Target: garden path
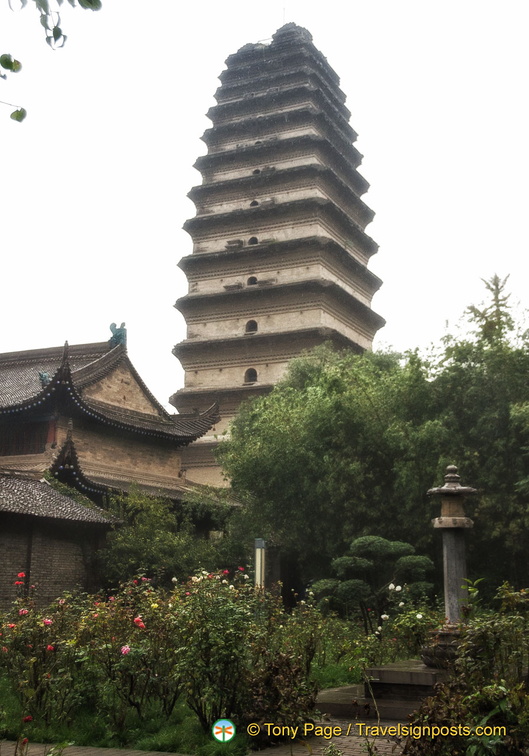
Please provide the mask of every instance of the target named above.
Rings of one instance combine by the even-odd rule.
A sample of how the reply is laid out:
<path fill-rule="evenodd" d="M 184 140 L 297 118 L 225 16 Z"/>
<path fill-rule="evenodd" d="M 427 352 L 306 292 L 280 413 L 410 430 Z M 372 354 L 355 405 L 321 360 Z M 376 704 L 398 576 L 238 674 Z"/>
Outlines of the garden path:
<path fill-rule="evenodd" d="M 283 745 L 267 748 L 259 752 L 253 752 L 261 756 L 320 756 L 323 750 L 332 742 L 341 750 L 344 756 L 363 756 L 367 753 L 366 738 L 359 734 L 356 722 L 353 722 L 350 734 L 328 740 L 323 737 L 313 737 L 306 741 L 310 746 L 311 752 L 301 741 L 296 741 L 292 744 L 287 743 Z M 182 756 L 178 754 L 170 754 L 158 751 L 142 751 L 129 749 L 107 748 L 100 748 L 84 746 L 69 746 L 63 750 L 63 756 Z M 399 743 L 388 737 L 381 736 L 376 738 L 377 756 L 400 756 L 404 746 L 404 740 Z M 41 744 L 30 743 L 24 756 L 46 756 L 53 746 Z M 15 743 L 11 741 L 0 741 L 0 756 L 14 756 L 15 748 Z M 322 726 L 341 726 L 343 733 L 347 732 L 349 722 L 332 718 L 329 722 L 322 722 Z M 381 726 L 397 726 L 396 722 L 385 721 L 380 723 Z M 374 725 L 374 720 L 368 720 L 367 724 Z M 373 744 L 373 738 L 369 737 L 369 742 Z"/>

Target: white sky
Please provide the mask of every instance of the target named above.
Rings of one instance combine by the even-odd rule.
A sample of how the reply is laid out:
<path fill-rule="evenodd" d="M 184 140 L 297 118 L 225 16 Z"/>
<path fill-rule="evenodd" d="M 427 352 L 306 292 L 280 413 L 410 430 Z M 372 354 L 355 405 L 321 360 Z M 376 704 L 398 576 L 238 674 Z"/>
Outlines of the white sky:
<path fill-rule="evenodd" d="M 10 109 L 0 105 L 0 352 L 108 339 L 110 322 L 127 322 L 131 360 L 161 402 L 183 385 L 183 374 L 170 349 L 185 336 L 184 320 L 171 305 L 186 292 L 185 278 L 175 263 L 191 251 L 191 239 L 180 227 L 195 212 L 186 192 L 202 180 L 191 164 L 206 150 L 199 138 L 210 123 L 204 114 L 210 107 L 226 57 L 245 44 L 269 38 L 284 22 L 294 21 L 310 30 L 316 43 L 340 77 L 364 159 L 361 171 L 372 187 L 364 198 L 377 215 L 367 230 L 381 246 L 370 267 L 385 283 L 373 306 L 388 322 L 376 342 L 401 350 L 429 344 L 444 335 L 446 321 L 454 325 L 468 304 L 481 302 L 485 293 L 480 278 L 509 274 L 513 297 L 527 306 L 529 157 L 528 46 L 529 4 L 526 0 L 347 0 L 283 0 L 180 3 L 176 0 L 106 0 L 99 14 L 63 6 L 63 27 L 69 38 L 64 50 L 50 51 L 33 6 L 15 14 L 0 0 L 0 53 L 11 53 L 23 62 L 23 70 L 0 83 L 0 99 L 25 106 L 29 114 L 22 125 L 9 120 Z"/>

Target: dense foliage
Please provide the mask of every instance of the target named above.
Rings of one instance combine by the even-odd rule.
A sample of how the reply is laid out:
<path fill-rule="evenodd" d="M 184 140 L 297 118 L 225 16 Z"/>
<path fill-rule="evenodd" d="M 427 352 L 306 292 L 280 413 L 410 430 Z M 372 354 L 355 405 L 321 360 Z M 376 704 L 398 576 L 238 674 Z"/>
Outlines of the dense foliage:
<path fill-rule="evenodd" d="M 109 503 L 109 508 L 116 518 L 117 523 L 108 536 L 104 546 L 97 554 L 97 569 L 101 583 L 107 586 L 116 586 L 136 574 L 148 574 L 154 577 L 160 586 L 170 587 L 173 578 L 183 581 L 198 570 L 207 566 L 209 570 L 227 566 L 235 567 L 246 561 L 242 547 L 227 537 L 216 540 L 207 537 L 209 530 L 220 532 L 227 527 L 226 523 L 231 507 L 223 501 L 222 491 L 210 500 L 181 502 L 177 504 L 165 499 L 150 496 L 133 487 L 128 494 L 116 497 Z"/>
<path fill-rule="evenodd" d="M 321 617 L 310 605 L 302 605 L 294 612 L 286 615 L 279 597 L 256 591 L 242 566 L 233 572 L 227 569 L 216 573 L 203 572 L 183 583 L 176 583 L 170 592 L 155 587 L 149 578 L 141 577 L 130 581 L 110 596 L 63 596 L 53 605 L 40 611 L 25 590 L 25 575 L 20 572 L 17 582 L 22 592 L 11 610 L 2 616 L 0 665 L 19 701 L 18 733 L 3 725 L 11 736 L 19 737 L 59 722 L 66 726 L 88 710 L 96 714 L 98 733 L 91 738 L 115 737 L 117 742 L 126 742 L 127 734 L 153 720 L 169 719 L 180 700 L 195 713 L 204 732 L 208 732 L 216 719 L 227 717 L 240 724 L 258 720 L 292 724 L 309 719 L 314 708 L 316 688 L 310 677 L 311 663 L 319 641 Z"/>
<path fill-rule="evenodd" d="M 512 756 L 526 752 L 529 741 L 529 699 L 527 683 L 529 636 L 529 594 L 526 590 L 514 591 L 507 583 L 498 590 L 496 597 L 500 604 L 495 612 L 482 610 L 462 628 L 462 638 L 458 648 L 458 657 L 455 662 L 455 673 L 444 683 L 437 686 L 435 696 L 424 701 L 414 718 L 415 724 L 426 725 L 434 723 L 447 729 L 448 734 L 434 739 L 422 738 L 408 742 L 406 753 L 412 756 L 484 756 L 489 753 L 498 756 Z M 470 728 L 470 735 L 458 733 L 450 726 L 462 724 Z M 473 731 L 478 726 L 485 728 L 483 734 Z"/>
<path fill-rule="evenodd" d="M 422 599 L 432 593 L 433 585 L 425 579 L 433 569 L 433 563 L 428 557 L 416 555 L 414 547 L 407 543 L 390 541 L 379 536 L 364 536 L 352 541 L 345 555 L 333 560 L 331 568 L 335 576 L 315 582 L 312 587 L 321 608 L 325 611 L 333 610 L 344 616 L 348 616 L 361 614 L 366 630 L 372 629 L 371 619 L 367 611 L 368 606 L 373 608 L 377 616 L 384 615 L 388 608 L 392 595 L 388 588 L 394 589 L 393 579 L 398 583 L 406 584 L 407 594 Z"/>
<path fill-rule="evenodd" d="M 237 495 L 245 502 L 246 530 L 279 545 L 284 556 L 297 564 L 304 581 L 329 577 L 331 561 L 341 556 L 352 540 L 369 534 L 413 544 L 419 553 L 436 556 L 430 519 L 439 514 L 424 495 L 430 487 L 442 484 L 446 464 L 457 463 L 463 482 L 481 489 L 478 505 L 468 509 L 476 524 L 470 539 L 470 563 L 475 574 L 493 577 L 492 584 L 507 578 L 519 584 L 529 581 L 529 567 L 526 556 L 529 545 L 529 382 L 529 353 L 526 334 L 517 335 L 504 290 L 505 283 L 496 277 L 487 283 L 491 304 L 469 308 L 470 325 L 475 327 L 475 333 L 461 339 L 447 338 L 439 352 L 426 358 L 412 352 L 406 355 L 337 353 L 324 346 L 292 362 L 288 375 L 269 395 L 243 406 L 232 427 L 230 438 L 220 445 L 220 459 Z"/>

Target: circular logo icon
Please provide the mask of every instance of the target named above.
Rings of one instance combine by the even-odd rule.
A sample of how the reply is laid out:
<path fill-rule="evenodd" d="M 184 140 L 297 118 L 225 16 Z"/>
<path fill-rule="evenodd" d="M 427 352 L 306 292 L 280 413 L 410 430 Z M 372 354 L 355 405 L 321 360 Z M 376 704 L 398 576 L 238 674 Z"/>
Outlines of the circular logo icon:
<path fill-rule="evenodd" d="M 234 724 L 232 721 L 225 719 L 220 719 L 215 722 L 212 727 L 212 734 L 215 739 L 220 742 L 229 742 L 235 735 L 236 729 Z"/>

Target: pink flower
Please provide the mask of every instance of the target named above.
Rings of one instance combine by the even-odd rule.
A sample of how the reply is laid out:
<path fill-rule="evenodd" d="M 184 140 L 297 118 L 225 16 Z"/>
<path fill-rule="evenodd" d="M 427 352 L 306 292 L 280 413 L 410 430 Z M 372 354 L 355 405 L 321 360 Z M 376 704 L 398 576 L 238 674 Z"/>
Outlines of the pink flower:
<path fill-rule="evenodd" d="M 52 620 L 48 618 L 44 618 L 46 619 L 43 619 L 43 623 L 45 626 L 49 626 L 53 624 L 53 620 Z"/>
<path fill-rule="evenodd" d="M 130 646 L 126 645 L 125 645 L 121 647 L 121 653 L 122 655 L 126 655 L 130 653 L 131 649 Z"/>
<path fill-rule="evenodd" d="M 60 605 L 64 605 L 65 603 L 65 599 L 61 598 L 62 599 L 58 599 L 58 604 Z"/>
<path fill-rule="evenodd" d="M 8 648 L 4 646 L 2 648 L 2 652 L 4 653 L 8 653 Z"/>
<path fill-rule="evenodd" d="M 143 629 L 145 628 L 145 625 L 142 620 L 141 616 L 135 617 L 133 621 L 136 626 Z"/>
<path fill-rule="evenodd" d="M 137 585 L 138 584 L 138 580 L 136 579 L 134 579 L 133 582 L 133 584 Z"/>
<path fill-rule="evenodd" d="M 229 574 L 229 570 L 227 569 L 226 569 L 222 571 L 222 574 L 226 575 Z"/>
<path fill-rule="evenodd" d="M 99 616 L 98 613 L 94 613 L 92 616 L 94 617 L 92 618 L 97 618 Z"/>
<path fill-rule="evenodd" d="M 190 592 L 188 591 L 184 593 L 186 594 L 184 595 L 189 596 L 190 594 Z"/>
<path fill-rule="evenodd" d="M 8 623 L 8 628 L 12 629 L 16 627 L 16 624 L 12 623 L 10 623 L 9 625 Z"/>
<path fill-rule="evenodd" d="M 53 651 L 55 650 L 53 645 L 47 645 L 47 649 L 45 650 L 49 651 Z"/>
<path fill-rule="evenodd" d="M 26 576 L 27 575 L 23 572 L 19 572 L 21 573 L 18 573 L 17 577 L 21 578 L 25 578 Z"/>
<path fill-rule="evenodd" d="M 244 567 L 240 566 L 239 565 L 238 570 L 244 572 Z"/>
<path fill-rule="evenodd" d="M 20 616 L 28 614 L 28 609 L 21 609 L 20 608 L 19 613 Z"/>

